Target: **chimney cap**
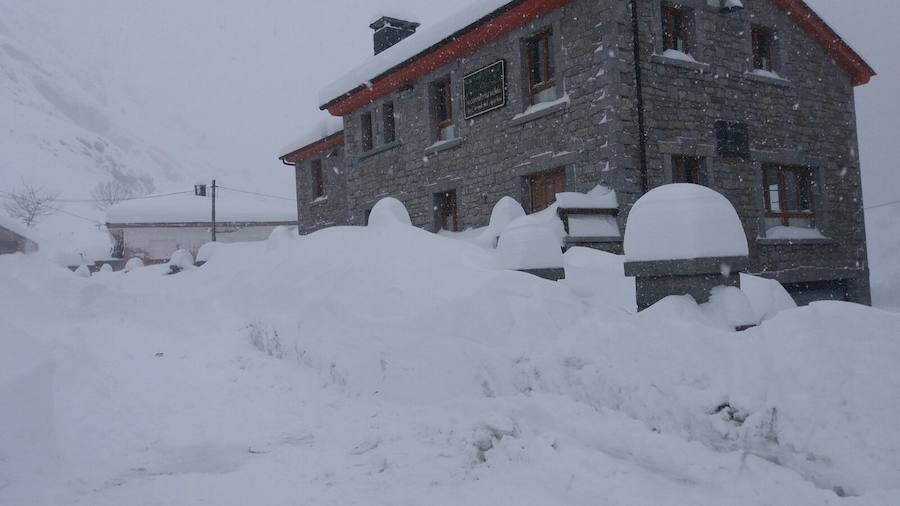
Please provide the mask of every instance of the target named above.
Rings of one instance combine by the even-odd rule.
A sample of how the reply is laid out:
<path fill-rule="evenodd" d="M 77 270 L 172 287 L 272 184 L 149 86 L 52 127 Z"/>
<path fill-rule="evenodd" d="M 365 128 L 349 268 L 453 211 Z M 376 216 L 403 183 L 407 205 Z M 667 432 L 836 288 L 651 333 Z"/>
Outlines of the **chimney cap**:
<path fill-rule="evenodd" d="M 370 24 L 370 28 L 377 31 L 387 26 L 392 26 L 398 28 L 414 31 L 421 25 L 417 22 L 403 20 L 398 18 L 387 16 L 383 16 Z"/>

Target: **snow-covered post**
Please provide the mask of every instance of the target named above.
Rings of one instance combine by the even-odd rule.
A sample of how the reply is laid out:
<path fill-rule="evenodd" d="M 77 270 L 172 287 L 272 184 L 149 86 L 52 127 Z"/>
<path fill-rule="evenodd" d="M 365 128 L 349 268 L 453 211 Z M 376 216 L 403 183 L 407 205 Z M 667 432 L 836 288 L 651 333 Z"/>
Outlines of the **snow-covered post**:
<path fill-rule="evenodd" d="M 638 310 L 643 310 L 669 295 L 691 295 L 700 303 L 708 301 L 711 289 L 720 286 L 740 287 L 740 272 L 747 268 L 749 254 L 746 236 L 737 212 L 724 196 L 706 187 L 690 184 L 674 184 L 656 188 L 639 199 L 630 212 L 626 227 L 624 245 L 626 261 L 625 274 L 636 278 L 636 294 Z"/>

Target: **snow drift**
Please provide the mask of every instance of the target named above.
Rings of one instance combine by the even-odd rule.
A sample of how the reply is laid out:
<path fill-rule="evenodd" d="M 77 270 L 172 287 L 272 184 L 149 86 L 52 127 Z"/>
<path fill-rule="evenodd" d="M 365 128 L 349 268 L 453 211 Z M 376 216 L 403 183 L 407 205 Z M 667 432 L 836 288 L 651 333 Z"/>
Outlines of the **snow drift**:
<path fill-rule="evenodd" d="M 622 291 L 621 260 L 580 250 L 564 258 L 570 278 L 561 284 L 495 268 L 492 252 L 407 226 L 331 228 L 303 237 L 277 233 L 265 243 L 219 245 L 203 267 L 167 276 L 165 265 L 84 279 L 25 256 L 0 257 L 0 364 L 0 396 L 5 432 L 0 432 L 0 504 L 285 504 L 580 504 L 730 505 L 795 504 L 895 505 L 900 501 L 900 437 L 894 427 L 900 408 L 890 393 L 900 390 L 899 315 L 844 303 L 822 303 L 778 313 L 754 329 L 740 333 L 726 331 L 688 297 L 668 298 L 644 313 L 633 315 L 633 293 L 601 298 L 597 284 Z M 579 272 L 593 278 L 578 284 Z"/>

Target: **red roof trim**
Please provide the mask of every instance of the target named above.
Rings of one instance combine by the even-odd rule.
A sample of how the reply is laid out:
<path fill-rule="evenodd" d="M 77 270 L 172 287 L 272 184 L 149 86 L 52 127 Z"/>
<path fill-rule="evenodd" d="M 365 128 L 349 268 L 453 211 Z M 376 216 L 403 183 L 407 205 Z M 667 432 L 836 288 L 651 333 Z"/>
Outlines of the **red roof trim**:
<path fill-rule="evenodd" d="M 445 43 L 436 46 L 404 65 L 398 66 L 395 70 L 375 79 L 371 87 L 361 87 L 338 99 L 332 101 L 322 107 L 335 116 L 343 116 L 379 98 L 388 94 L 445 65 L 468 55 L 524 25 L 566 4 L 570 0 L 526 0 L 511 8 L 500 11 L 474 24 L 471 28 L 456 36 L 449 37 Z"/>
<path fill-rule="evenodd" d="M 279 158 L 285 165 L 293 165 L 304 160 L 311 158 L 324 152 L 332 149 L 344 143 L 344 133 L 343 130 L 326 137 L 306 146 L 302 147 Z"/>
<path fill-rule="evenodd" d="M 835 60 L 851 77 L 852 85 L 857 86 L 867 84 L 876 73 L 873 68 L 866 63 L 861 56 L 857 53 L 803 0 L 772 0 L 775 5 L 785 11 L 797 25 L 825 47 L 827 51 Z"/>

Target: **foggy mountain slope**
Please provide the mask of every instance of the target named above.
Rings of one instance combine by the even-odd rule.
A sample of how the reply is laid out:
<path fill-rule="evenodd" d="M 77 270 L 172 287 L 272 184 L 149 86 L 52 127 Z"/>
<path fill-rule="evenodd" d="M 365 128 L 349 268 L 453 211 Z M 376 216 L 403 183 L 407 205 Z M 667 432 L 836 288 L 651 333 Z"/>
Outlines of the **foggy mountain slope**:
<path fill-rule="evenodd" d="M 100 74 L 73 59 L 45 38 L 41 27 L 17 8 L 1 5 L 0 12 L 4 24 L 0 28 L 0 104 L 6 118 L 0 143 L 3 189 L 9 192 L 23 180 L 46 187 L 66 198 L 87 198 L 94 185 L 101 181 L 116 180 L 142 194 L 189 179 L 190 172 L 179 159 L 131 127 L 141 123 L 140 109 L 121 94 L 117 95 L 104 83 Z"/>

